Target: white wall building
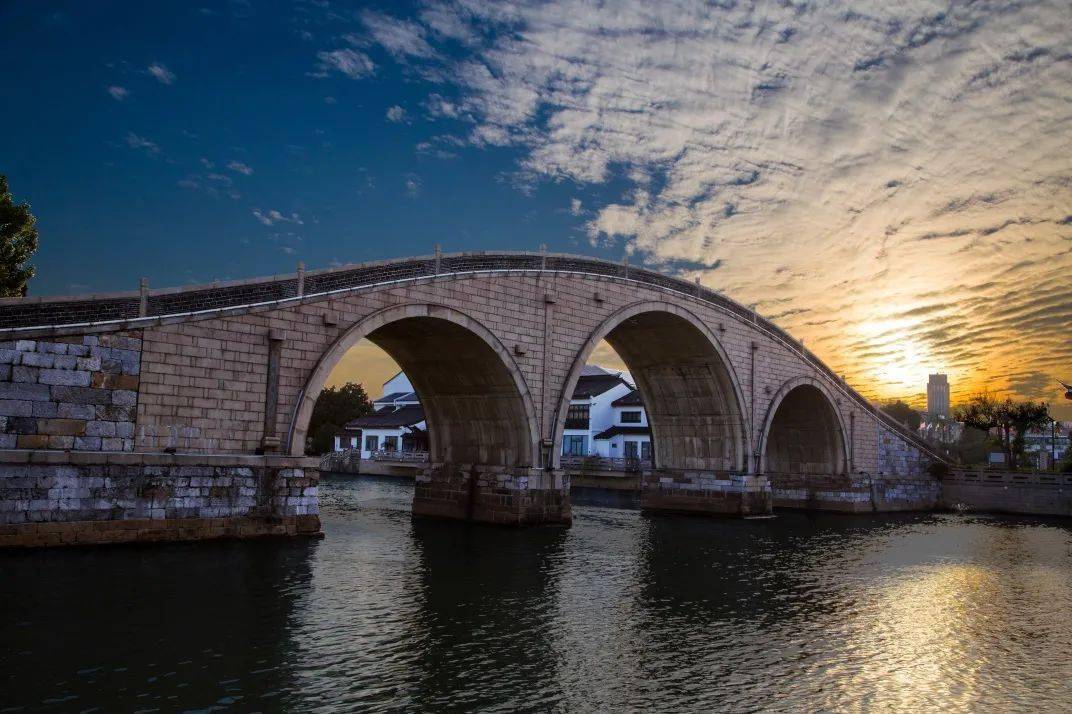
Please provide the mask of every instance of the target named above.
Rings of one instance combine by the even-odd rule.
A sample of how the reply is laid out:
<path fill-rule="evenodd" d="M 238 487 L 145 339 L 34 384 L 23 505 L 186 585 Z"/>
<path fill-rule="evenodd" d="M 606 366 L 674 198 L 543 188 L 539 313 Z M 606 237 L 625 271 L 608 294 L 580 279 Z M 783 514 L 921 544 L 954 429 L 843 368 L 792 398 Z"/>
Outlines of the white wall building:
<path fill-rule="evenodd" d="M 566 456 L 596 456 L 612 458 L 634 457 L 639 458 L 650 458 L 650 431 L 642 401 L 633 386 L 622 373 L 612 372 L 601 367 L 589 365 L 584 368 L 571 399 L 563 433 L 562 454 Z"/>
<path fill-rule="evenodd" d="M 383 384 L 383 395 L 373 402 L 374 412 L 349 422 L 344 427 L 345 435 L 336 435 L 335 440 L 335 450 L 361 448 L 361 458 L 370 458 L 373 451 L 427 451 L 427 427 L 420 402 L 405 374 L 400 372 Z"/>

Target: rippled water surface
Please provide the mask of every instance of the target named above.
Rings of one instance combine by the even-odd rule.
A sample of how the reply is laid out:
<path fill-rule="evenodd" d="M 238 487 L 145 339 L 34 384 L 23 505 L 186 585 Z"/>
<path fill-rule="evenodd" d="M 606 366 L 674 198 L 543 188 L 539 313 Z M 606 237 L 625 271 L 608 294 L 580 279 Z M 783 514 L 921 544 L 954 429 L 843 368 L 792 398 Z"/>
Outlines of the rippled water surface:
<path fill-rule="evenodd" d="M 572 529 L 509 530 L 410 520 L 411 486 L 398 481 L 328 479 L 321 489 L 326 540 L 207 543 L 0 554 L 0 710 L 117 711 L 231 708 L 238 711 L 453 710 L 859 710 L 1072 710 L 1072 529 L 1067 522 L 953 515 L 861 516 L 794 514 L 750 521 L 644 516 L 636 511 L 577 506 Z"/>

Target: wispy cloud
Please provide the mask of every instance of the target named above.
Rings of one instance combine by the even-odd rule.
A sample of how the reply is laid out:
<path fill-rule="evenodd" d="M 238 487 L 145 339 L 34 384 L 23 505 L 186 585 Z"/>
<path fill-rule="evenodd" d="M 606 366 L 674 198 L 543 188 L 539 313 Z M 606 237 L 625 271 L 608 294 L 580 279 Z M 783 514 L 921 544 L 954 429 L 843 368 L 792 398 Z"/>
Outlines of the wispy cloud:
<path fill-rule="evenodd" d="M 316 77 L 326 77 L 333 70 L 341 73 L 352 79 L 360 79 L 374 73 L 375 65 L 365 53 L 346 48 L 329 51 L 322 51 L 317 54 L 319 61 L 316 71 L 311 74 Z"/>
<path fill-rule="evenodd" d="M 298 225 L 303 225 L 303 221 L 297 213 L 292 213 L 285 215 L 276 209 L 263 211 L 260 209 L 253 209 L 252 213 L 257 220 L 262 224 L 266 226 L 272 226 L 278 223 L 292 223 Z"/>
<path fill-rule="evenodd" d="M 154 62 L 148 66 L 146 71 L 158 81 L 163 84 L 170 85 L 174 83 L 176 76 L 167 67 L 160 63 Z"/>
<path fill-rule="evenodd" d="M 146 138 L 133 133 L 128 133 L 125 138 L 126 143 L 130 148 L 143 151 L 148 154 L 155 155 L 162 153 L 160 147 L 154 142 Z"/>
<path fill-rule="evenodd" d="M 129 90 L 121 86 L 112 85 L 112 86 L 107 87 L 107 91 L 110 96 L 117 101 L 124 101 L 129 95 Z"/>
<path fill-rule="evenodd" d="M 407 118 L 406 110 L 403 107 L 395 105 L 388 108 L 386 112 L 386 117 L 388 121 L 395 123 L 405 122 Z"/>
<path fill-rule="evenodd" d="M 254 170 L 250 166 L 238 161 L 231 161 L 227 164 L 227 168 L 232 171 L 248 176 L 253 174 Z"/>
<path fill-rule="evenodd" d="M 404 182 L 405 191 L 407 196 L 414 198 L 420 194 L 422 187 L 422 180 L 418 175 L 410 173 L 406 176 Z"/>
<path fill-rule="evenodd" d="M 366 9 L 360 16 L 372 41 L 381 46 L 397 59 L 403 59 L 407 57 L 430 58 L 436 54 L 425 38 L 426 30 L 419 24 L 406 20 L 396 18 Z M 363 38 L 352 34 L 347 36 L 348 41 L 357 44 L 363 44 Z"/>

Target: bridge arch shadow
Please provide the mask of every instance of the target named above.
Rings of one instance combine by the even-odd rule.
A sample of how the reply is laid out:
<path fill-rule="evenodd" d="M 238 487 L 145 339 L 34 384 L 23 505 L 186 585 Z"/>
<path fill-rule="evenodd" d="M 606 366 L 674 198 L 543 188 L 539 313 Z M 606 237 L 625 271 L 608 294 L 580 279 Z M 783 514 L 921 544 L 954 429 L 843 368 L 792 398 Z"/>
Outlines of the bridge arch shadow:
<path fill-rule="evenodd" d="M 628 368 L 644 403 L 652 433 L 653 466 L 656 470 L 699 471 L 712 473 L 743 472 L 748 468 L 749 437 L 743 414 L 743 393 L 725 350 L 704 322 L 684 308 L 669 303 L 652 301 L 634 304 L 617 311 L 595 329 L 575 358 L 559 400 L 554 429 L 552 464 L 560 466 L 563 432 L 569 403 L 583 368 L 600 341 L 606 340 Z"/>
<path fill-rule="evenodd" d="M 532 401 L 521 371 L 497 338 L 476 320 L 452 308 L 429 304 L 388 307 L 354 324 L 327 349 L 309 377 L 294 412 L 289 433 L 289 454 L 303 456 L 312 409 L 332 370 L 352 347 L 365 338 L 385 351 L 408 376 L 424 408 L 429 435 L 429 456 L 432 464 L 456 464 L 530 468 L 537 463 L 538 426 Z"/>
<path fill-rule="evenodd" d="M 761 434 L 760 447 L 760 473 L 791 476 L 816 475 L 834 476 L 848 473 L 848 437 L 836 400 L 822 382 L 808 377 L 798 377 L 785 383 L 774 396 L 768 409 Z"/>

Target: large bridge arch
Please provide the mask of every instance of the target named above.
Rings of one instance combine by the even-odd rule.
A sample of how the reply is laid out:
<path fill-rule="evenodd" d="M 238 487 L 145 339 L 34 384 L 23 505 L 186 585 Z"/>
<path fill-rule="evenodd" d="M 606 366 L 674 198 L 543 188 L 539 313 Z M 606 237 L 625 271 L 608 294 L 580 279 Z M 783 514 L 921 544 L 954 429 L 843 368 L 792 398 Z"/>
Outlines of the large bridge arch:
<path fill-rule="evenodd" d="M 430 458 L 435 462 L 493 465 L 504 467 L 530 467 L 537 466 L 539 435 L 535 410 L 524 377 L 510 354 L 493 334 L 477 320 L 453 308 L 434 304 L 406 304 L 382 309 L 353 324 L 327 348 L 309 376 L 292 415 L 288 438 L 289 454 L 303 456 L 309 421 L 317 398 L 328 377 L 346 352 L 364 338 L 385 350 L 404 370 L 421 399 L 429 427 Z"/>
<path fill-rule="evenodd" d="M 584 366 L 601 340 L 607 340 L 626 364 L 644 401 L 652 431 L 654 467 L 664 469 L 743 472 L 747 470 L 750 440 L 744 416 L 744 397 L 730 358 L 710 329 L 699 317 L 679 305 L 663 301 L 645 301 L 629 305 L 612 314 L 597 326 L 577 353 L 559 396 L 553 432 L 553 450 L 550 462 L 556 466 L 560 463 L 563 432 L 570 400 Z"/>
<path fill-rule="evenodd" d="M 786 381 L 773 396 L 764 419 L 762 429 L 757 438 L 760 473 L 813 474 L 845 474 L 848 470 L 849 438 L 837 400 L 822 381 L 811 377 L 801 376 Z"/>

